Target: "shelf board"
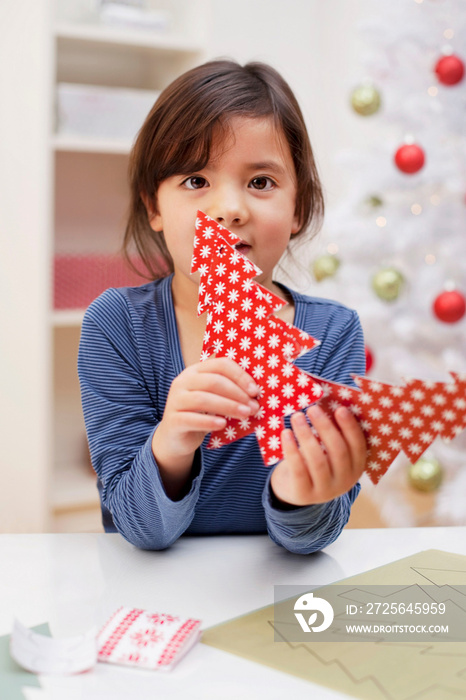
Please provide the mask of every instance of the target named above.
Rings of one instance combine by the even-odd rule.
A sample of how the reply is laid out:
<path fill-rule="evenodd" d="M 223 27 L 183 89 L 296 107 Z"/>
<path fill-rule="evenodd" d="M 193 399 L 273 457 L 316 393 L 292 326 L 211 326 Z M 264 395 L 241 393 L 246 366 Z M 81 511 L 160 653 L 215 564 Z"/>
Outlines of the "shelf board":
<path fill-rule="evenodd" d="M 99 507 L 99 498 L 96 483 L 96 477 L 85 464 L 69 464 L 64 467 L 55 467 L 53 474 L 51 493 L 51 505 L 54 512 L 61 512 L 82 510 L 86 510 Z"/>
<path fill-rule="evenodd" d="M 202 50 L 202 46 L 182 35 L 171 33 L 161 33 L 143 29 L 136 29 L 129 27 L 117 27 L 95 24 L 85 24 L 61 22 L 55 25 L 55 36 L 60 40 L 102 45 L 109 44 L 123 46 L 135 49 L 142 49 L 157 52 L 189 54 L 195 54 Z"/>
<path fill-rule="evenodd" d="M 51 314 L 51 325 L 56 328 L 69 327 L 81 327 L 82 322 L 85 311 L 82 309 L 74 309 L 70 310 L 54 310 Z"/>
<path fill-rule="evenodd" d="M 129 154 L 132 144 L 129 140 L 105 139 L 106 138 L 78 136 L 63 134 L 53 134 L 51 141 L 51 146 L 55 151 L 64 152 L 80 152 L 125 155 Z"/>

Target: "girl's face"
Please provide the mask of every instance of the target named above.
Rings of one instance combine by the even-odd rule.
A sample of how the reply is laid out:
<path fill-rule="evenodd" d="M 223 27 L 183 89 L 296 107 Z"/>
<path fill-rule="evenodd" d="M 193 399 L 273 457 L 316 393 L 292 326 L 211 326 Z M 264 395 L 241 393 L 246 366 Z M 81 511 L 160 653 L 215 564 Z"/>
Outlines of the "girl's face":
<path fill-rule="evenodd" d="M 239 250 L 264 271 L 256 280 L 271 289 L 273 269 L 286 249 L 291 235 L 299 230 L 299 222 L 295 214 L 296 194 L 296 175 L 289 147 L 283 134 L 277 131 L 271 118 L 234 117 L 230 123 L 231 130 L 226 140 L 221 138 L 221 132 L 214 134 L 210 159 L 206 167 L 200 171 L 172 176 L 160 183 L 157 194 L 157 213 L 151 217 L 151 227 L 156 231 L 162 231 L 174 263 L 174 281 L 184 284 L 187 279 L 198 284 L 198 272 L 191 276 L 190 271 L 196 216 L 198 208 L 242 239 Z"/>

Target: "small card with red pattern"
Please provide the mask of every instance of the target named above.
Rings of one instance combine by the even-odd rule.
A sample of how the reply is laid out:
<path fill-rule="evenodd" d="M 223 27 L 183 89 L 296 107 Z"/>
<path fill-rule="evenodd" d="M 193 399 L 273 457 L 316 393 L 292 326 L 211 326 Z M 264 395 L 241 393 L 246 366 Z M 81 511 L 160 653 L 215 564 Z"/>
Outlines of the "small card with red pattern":
<path fill-rule="evenodd" d="M 170 670 L 191 648 L 199 639 L 201 633 L 200 626 L 202 621 L 195 619 L 188 619 L 163 613 L 153 613 L 138 609 L 133 609 L 126 607 L 120 607 L 105 624 L 98 635 L 98 661 L 139 667 L 154 670 Z"/>
<path fill-rule="evenodd" d="M 265 465 L 271 466 L 282 459 L 281 438 L 285 416 L 317 402 L 332 420 L 334 412 L 339 406 L 347 406 L 360 423 L 367 441 L 367 473 L 374 483 L 378 482 L 398 454 L 403 451 L 412 462 L 416 461 L 438 436 L 451 440 L 466 427 L 466 377 L 452 373 L 453 382 L 429 382 L 412 379 L 403 386 L 395 386 L 353 375 L 358 388 L 331 382 L 298 369 L 292 361 L 321 343 L 273 314 L 286 303 L 252 279 L 262 271 L 236 249 L 242 240 L 199 210 L 197 214 L 191 273 L 198 271 L 200 276 L 198 315 L 208 312 L 201 361 L 213 355 L 233 359 L 254 378 L 261 390 L 257 397 L 260 407 L 256 415 L 241 420 L 228 418 L 226 428 L 213 433 L 208 444 L 208 448 L 219 448 L 255 431 Z"/>

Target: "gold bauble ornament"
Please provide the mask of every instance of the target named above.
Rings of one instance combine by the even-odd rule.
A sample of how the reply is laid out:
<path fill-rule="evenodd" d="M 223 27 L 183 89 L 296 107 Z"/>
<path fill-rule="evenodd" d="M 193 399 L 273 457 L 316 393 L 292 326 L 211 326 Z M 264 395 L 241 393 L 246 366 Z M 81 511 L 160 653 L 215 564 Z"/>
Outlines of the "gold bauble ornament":
<path fill-rule="evenodd" d="M 336 272 L 340 265 L 340 260 L 335 255 L 329 254 L 324 254 L 315 259 L 312 269 L 315 279 L 319 282 L 328 277 L 332 277 Z"/>
<path fill-rule="evenodd" d="M 350 101 L 351 101 L 351 105 L 355 112 L 362 116 L 370 116 L 378 111 L 381 105 L 381 99 L 380 94 L 374 86 L 369 84 L 362 84 L 352 91 Z"/>
<path fill-rule="evenodd" d="M 409 467 L 408 474 L 408 479 L 410 486 L 419 491 L 424 492 L 429 492 L 436 491 L 439 487 L 443 478 L 443 471 L 441 465 L 435 457 L 422 457 L 414 464 Z"/>
<path fill-rule="evenodd" d="M 379 270 L 372 278 L 372 288 L 379 298 L 388 302 L 396 300 L 401 292 L 405 281 L 403 276 L 400 271 L 392 267 L 387 267 Z"/>

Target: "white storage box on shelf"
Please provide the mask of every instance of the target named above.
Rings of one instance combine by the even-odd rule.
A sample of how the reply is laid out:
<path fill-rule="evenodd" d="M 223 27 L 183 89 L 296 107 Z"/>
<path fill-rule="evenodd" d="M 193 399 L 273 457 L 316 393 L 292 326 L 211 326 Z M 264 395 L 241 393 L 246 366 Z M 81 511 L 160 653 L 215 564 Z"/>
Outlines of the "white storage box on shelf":
<path fill-rule="evenodd" d="M 112 139 L 120 139 L 133 140 L 143 123 L 146 117 L 160 93 L 152 90 L 118 88 L 70 83 L 58 83 L 57 88 L 57 133 L 70 136 L 96 137 Z"/>
<path fill-rule="evenodd" d="M 171 28 L 172 22 L 172 18 L 171 13 L 161 10 L 152 10 L 145 8 L 143 3 L 126 4 L 109 0 L 101 0 L 100 7 L 98 14 L 99 21 L 104 24 L 123 27 L 132 27 L 144 30 L 166 32 Z"/>

